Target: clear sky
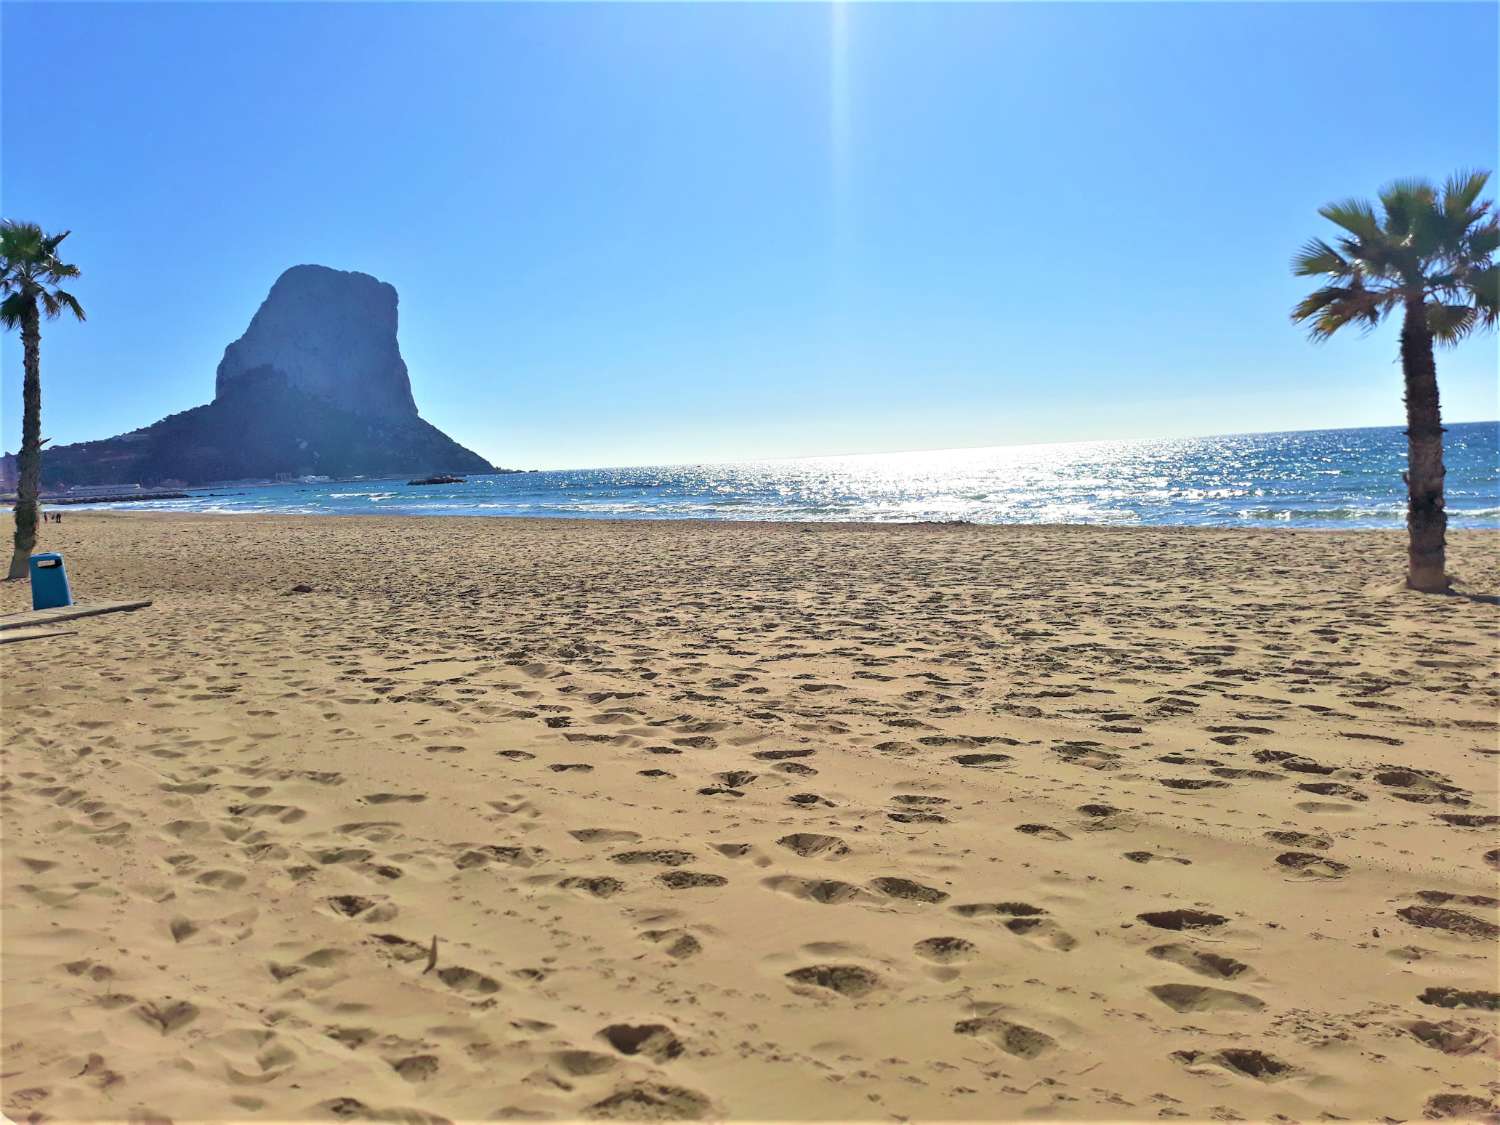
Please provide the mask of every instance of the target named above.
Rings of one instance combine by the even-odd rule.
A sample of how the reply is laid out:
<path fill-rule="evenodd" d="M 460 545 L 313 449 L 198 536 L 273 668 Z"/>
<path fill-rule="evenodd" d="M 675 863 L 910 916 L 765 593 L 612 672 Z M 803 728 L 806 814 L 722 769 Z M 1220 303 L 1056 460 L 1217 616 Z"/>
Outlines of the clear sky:
<path fill-rule="evenodd" d="M 1307 284 L 1288 275 L 1290 254 L 1324 226 L 1316 206 L 1406 176 L 1497 165 L 1497 7 L 1493 3 L 818 5 L 608 4 L 29 4 L 5 2 L 3 19 L 3 214 L 75 232 L 66 244 L 90 322 L 44 328 L 44 432 L 58 443 L 112 435 L 211 399 L 215 366 L 283 268 L 304 261 L 369 272 L 400 290 L 401 345 L 423 416 L 505 466 L 576 467 L 1400 423 L 1395 327 L 1314 347 L 1286 316 Z M 1438 358 L 1447 418 L 1497 418 L 1496 340 L 1489 336 Z M 20 347 L 14 333 L 3 341 L 4 448 L 17 445 Z"/>

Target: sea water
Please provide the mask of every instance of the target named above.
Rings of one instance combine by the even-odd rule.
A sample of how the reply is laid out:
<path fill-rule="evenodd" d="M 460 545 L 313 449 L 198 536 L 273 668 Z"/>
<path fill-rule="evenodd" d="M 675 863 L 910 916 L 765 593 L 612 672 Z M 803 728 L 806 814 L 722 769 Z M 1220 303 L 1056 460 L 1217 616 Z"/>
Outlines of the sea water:
<path fill-rule="evenodd" d="M 188 499 L 132 504 L 131 508 L 232 513 L 361 514 L 896 522 L 917 521 L 1348 528 L 1396 528 L 1404 522 L 1406 441 L 1395 427 L 1252 434 L 1170 440 L 1110 441 L 649 467 L 586 469 L 471 476 L 464 484 L 416 486 L 397 480 L 217 487 L 193 490 Z M 1500 528 L 1500 421 L 1451 425 L 1446 436 L 1446 497 L 1452 526 Z"/>

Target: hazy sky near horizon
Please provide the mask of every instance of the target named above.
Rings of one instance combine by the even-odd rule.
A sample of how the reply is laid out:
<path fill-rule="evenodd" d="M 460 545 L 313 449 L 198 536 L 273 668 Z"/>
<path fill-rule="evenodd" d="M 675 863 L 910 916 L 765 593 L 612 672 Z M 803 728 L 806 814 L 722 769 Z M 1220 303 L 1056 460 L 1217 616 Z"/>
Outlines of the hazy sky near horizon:
<path fill-rule="evenodd" d="M 507 467 L 583 467 L 1401 423 L 1395 326 L 1314 347 L 1286 316 L 1308 284 L 1288 275 L 1288 258 L 1308 236 L 1329 234 L 1315 208 L 1401 176 L 1496 166 L 1500 116 L 1495 4 L 401 4 L 29 4 L 0 5 L 3 215 L 75 232 L 65 245 L 90 321 L 43 326 L 44 432 L 58 443 L 110 436 L 211 399 L 215 367 L 283 269 L 305 261 L 371 273 L 399 289 L 402 348 L 422 415 L 466 445 Z M 1447 419 L 1498 417 L 1494 336 L 1438 356 Z M 4 449 L 18 445 L 21 350 L 14 332 L 2 341 Z"/>

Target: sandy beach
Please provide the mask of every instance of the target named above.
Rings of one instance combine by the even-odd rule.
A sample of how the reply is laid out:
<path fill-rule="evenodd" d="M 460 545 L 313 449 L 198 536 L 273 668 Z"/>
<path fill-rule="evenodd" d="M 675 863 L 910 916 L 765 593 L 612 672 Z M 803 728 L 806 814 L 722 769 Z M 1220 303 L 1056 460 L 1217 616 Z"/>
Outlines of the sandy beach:
<path fill-rule="evenodd" d="M 667 1118 L 799 1119 L 1403 1119 L 1495 1113 L 1497 1006 L 1497 738 L 1500 536 L 1453 534 L 1450 567 L 1474 599 L 1405 593 L 1402 533 L 205 516 L 68 512 L 38 548 L 63 551 L 78 601 L 151 597 L 152 608 L 58 625 L 67 635 L 3 645 L 3 1109 L 13 1120 Z M 0 612 L 28 608 L 27 588 L 0 589 Z"/>

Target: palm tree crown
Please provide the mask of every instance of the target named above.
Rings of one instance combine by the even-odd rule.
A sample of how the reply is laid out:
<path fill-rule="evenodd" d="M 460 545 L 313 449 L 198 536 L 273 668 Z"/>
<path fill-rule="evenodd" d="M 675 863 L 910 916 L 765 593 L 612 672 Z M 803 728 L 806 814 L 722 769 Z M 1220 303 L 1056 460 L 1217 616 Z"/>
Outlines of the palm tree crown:
<path fill-rule="evenodd" d="M 37 310 L 50 319 L 70 310 L 80 321 L 85 319 L 85 312 L 75 297 L 57 286 L 62 280 L 79 276 L 78 267 L 62 262 L 57 256 L 57 248 L 70 232 L 47 236 L 36 223 L 5 220 L 0 226 L 0 291 L 4 296 L 0 303 L 0 324 L 7 328 L 21 326 L 30 312 Z"/>
<path fill-rule="evenodd" d="M 1439 192 L 1429 181 L 1414 179 L 1395 181 L 1380 193 L 1382 216 L 1365 200 L 1352 199 L 1322 207 L 1319 213 L 1344 230 L 1335 247 L 1320 239 L 1311 239 L 1292 259 L 1294 275 L 1326 277 L 1330 282 L 1301 301 L 1292 312 L 1293 322 L 1310 324 L 1310 336 L 1321 341 L 1352 322 L 1371 329 L 1393 310 L 1424 306 L 1426 327 L 1435 341 L 1451 346 L 1479 328 L 1494 329 L 1500 320 L 1500 270 L 1492 260 L 1500 241 L 1500 220 L 1491 212 L 1492 204 L 1478 200 L 1490 174 L 1476 170 L 1449 177 Z"/>

